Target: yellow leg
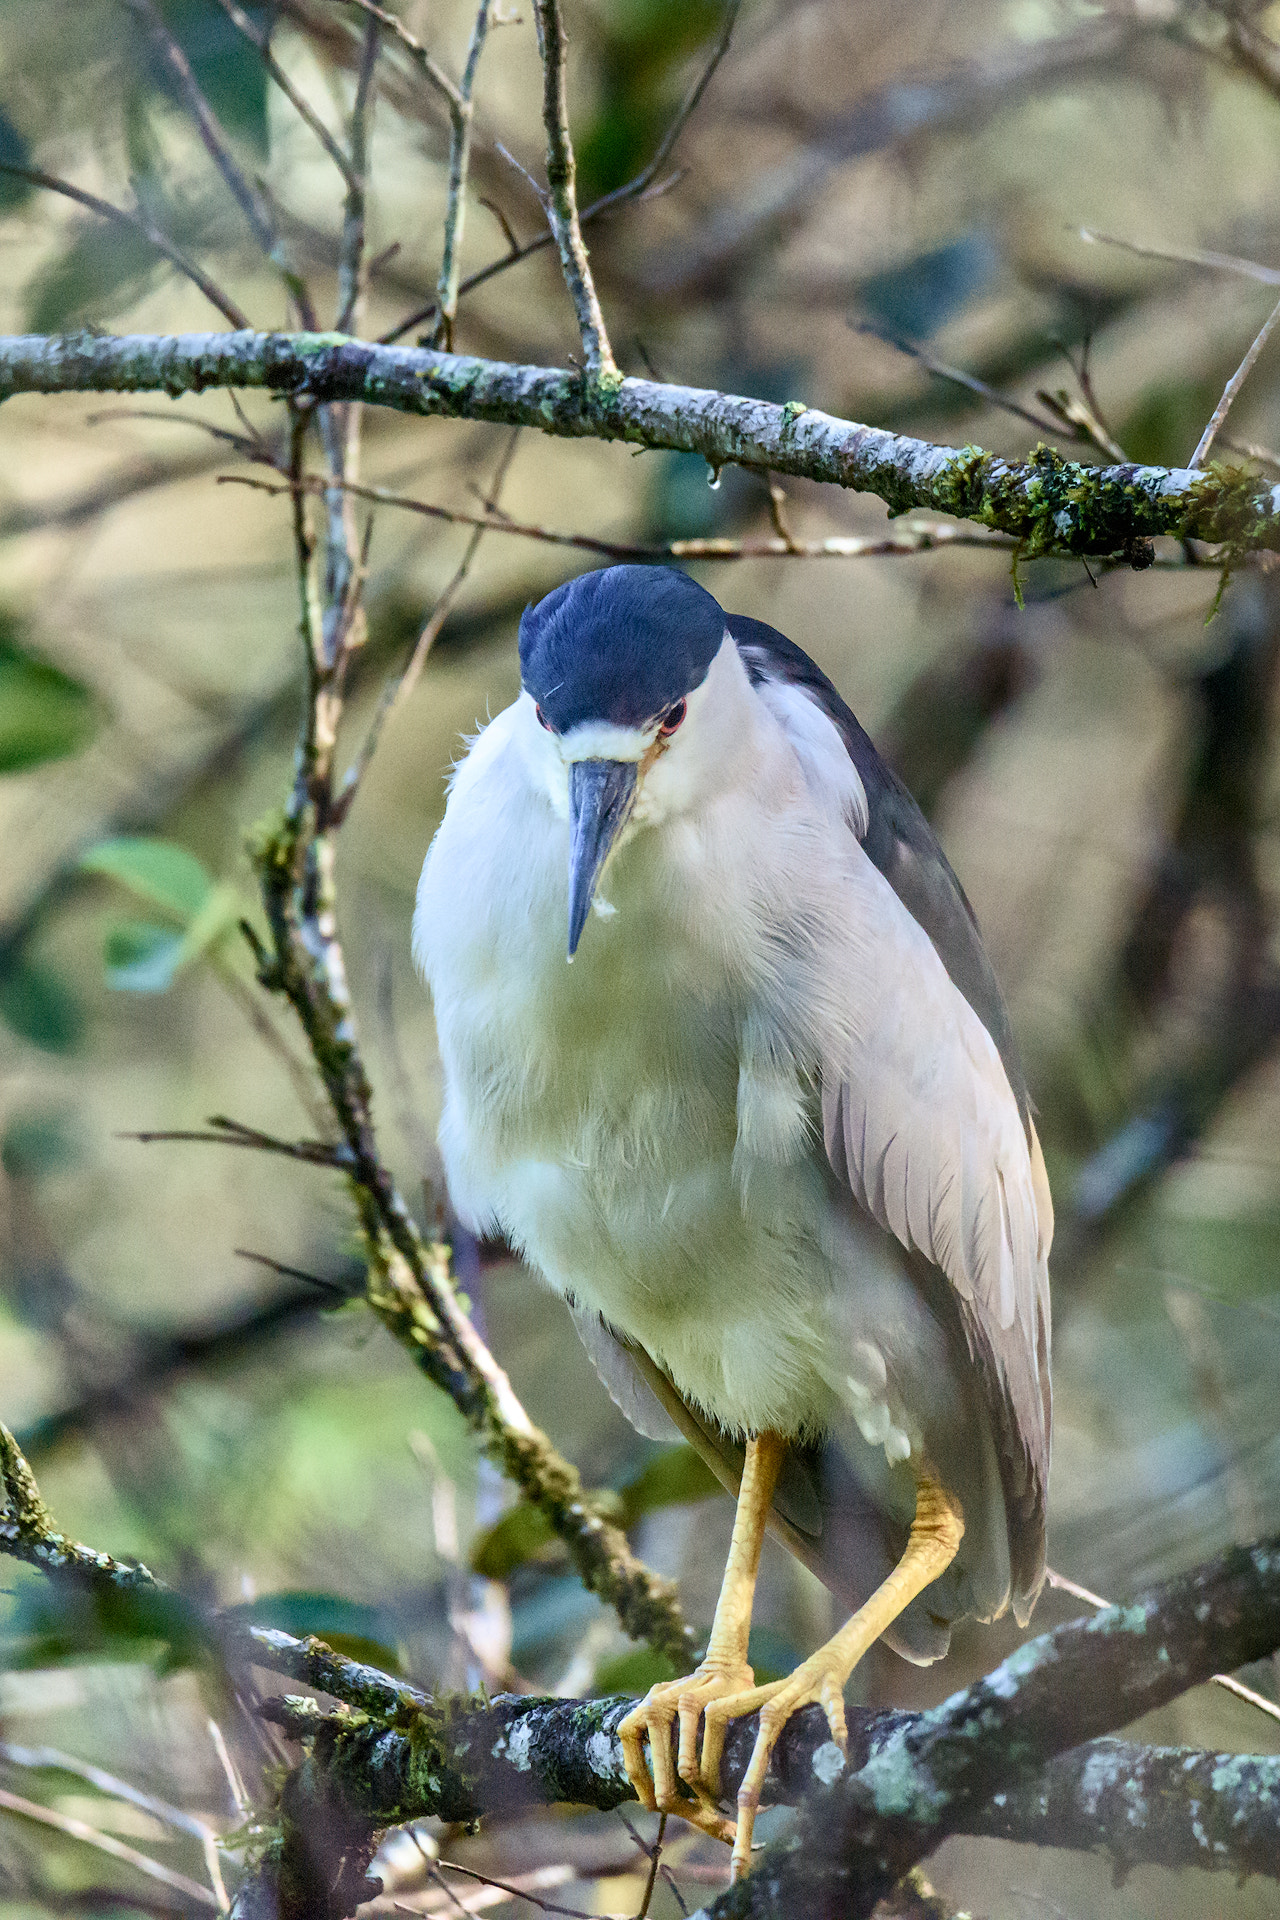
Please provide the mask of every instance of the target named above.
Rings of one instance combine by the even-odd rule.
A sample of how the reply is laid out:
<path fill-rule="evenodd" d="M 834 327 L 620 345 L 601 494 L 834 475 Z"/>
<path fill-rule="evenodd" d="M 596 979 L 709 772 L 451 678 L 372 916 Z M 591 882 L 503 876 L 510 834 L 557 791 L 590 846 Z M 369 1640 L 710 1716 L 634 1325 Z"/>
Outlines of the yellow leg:
<path fill-rule="evenodd" d="M 642 1804 L 651 1810 L 678 1814 L 720 1839 L 732 1840 L 735 1828 L 717 1809 L 719 1762 L 724 1736 L 721 1728 L 713 1758 L 705 1747 L 700 1764 L 697 1748 L 698 1723 L 707 1708 L 722 1697 L 737 1698 L 754 1687 L 754 1672 L 746 1660 L 754 1593 L 766 1521 L 786 1444 L 777 1435 L 765 1434 L 748 1442 L 730 1549 L 706 1655 L 693 1675 L 655 1686 L 618 1727 L 628 1775 Z M 677 1766 L 672 1768 L 670 1731 L 677 1716 L 679 1725 Z M 678 1791 L 676 1774 L 697 1796 L 693 1801 Z M 643 1752 L 648 1738 L 652 1778 Z M 708 1713 L 706 1739 L 711 1739 L 711 1721 Z"/>
<path fill-rule="evenodd" d="M 783 1681 L 714 1699 L 706 1708 L 701 1788 L 709 1796 L 715 1791 L 728 1721 L 759 1711 L 761 1721 L 752 1757 L 738 1794 L 738 1819 L 731 1870 L 735 1880 L 749 1868 L 753 1825 L 772 1751 L 787 1720 L 801 1707 L 815 1702 L 824 1706 L 833 1740 L 845 1751 L 848 1743 L 842 1691 L 857 1662 L 914 1598 L 945 1570 L 957 1553 L 965 1529 L 960 1505 L 925 1468 L 917 1479 L 916 1512 L 906 1549 L 896 1568 L 846 1625 Z"/>

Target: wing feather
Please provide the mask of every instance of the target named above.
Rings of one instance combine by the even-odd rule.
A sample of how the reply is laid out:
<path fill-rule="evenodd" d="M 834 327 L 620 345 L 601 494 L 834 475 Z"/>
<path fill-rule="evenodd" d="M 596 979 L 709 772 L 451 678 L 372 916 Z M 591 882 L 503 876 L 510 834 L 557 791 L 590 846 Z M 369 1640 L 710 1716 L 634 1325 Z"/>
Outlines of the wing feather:
<path fill-rule="evenodd" d="M 851 845 L 850 914 L 875 915 L 859 976 L 868 1001 L 855 1021 L 837 1020 L 820 1063 L 823 1135 L 828 1161 L 855 1203 L 950 1283 L 937 1309 L 962 1341 L 981 1386 L 999 1458 L 1009 1529 L 1014 1611 L 1027 1612 L 1042 1579 L 1050 1429 L 1048 1256 L 1054 1223 L 1044 1167 L 1007 1016 L 969 906 L 930 829 L 831 686 L 799 650 L 759 622 L 730 621 L 756 685 L 771 690 L 770 704 L 803 764 L 814 756 L 813 708 L 825 713 L 867 790 L 867 807 L 842 809 Z M 802 701 L 807 710 L 793 727 L 787 717 Z M 832 751 L 830 735 L 822 745 L 823 766 Z"/>

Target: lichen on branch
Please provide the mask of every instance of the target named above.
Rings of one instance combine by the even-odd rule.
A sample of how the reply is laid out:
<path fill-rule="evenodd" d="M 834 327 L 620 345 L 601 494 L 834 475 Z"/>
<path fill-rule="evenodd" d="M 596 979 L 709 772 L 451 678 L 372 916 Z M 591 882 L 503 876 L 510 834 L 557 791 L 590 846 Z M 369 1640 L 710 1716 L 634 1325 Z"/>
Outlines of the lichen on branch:
<path fill-rule="evenodd" d="M 264 389 L 314 403 L 361 401 L 411 414 L 498 422 L 566 437 L 624 441 L 633 446 L 698 453 L 716 470 L 731 463 L 875 494 L 895 513 L 931 509 L 1013 536 L 1027 559 L 1051 554 L 1126 558 L 1137 567 L 1149 564 L 1154 536 L 1196 539 L 1226 547 L 1232 555 L 1280 548 L 1280 490 L 1244 467 L 1215 464 L 1204 470 L 1135 465 L 1089 468 L 1040 445 L 1026 461 L 1011 461 L 976 447 L 950 448 L 839 418 L 795 401 L 782 405 L 711 390 L 500 362 L 424 349 L 370 344 L 335 334 L 233 334 L 21 336 L 0 339 L 0 398 L 19 392 L 200 392 L 212 387 Z"/>

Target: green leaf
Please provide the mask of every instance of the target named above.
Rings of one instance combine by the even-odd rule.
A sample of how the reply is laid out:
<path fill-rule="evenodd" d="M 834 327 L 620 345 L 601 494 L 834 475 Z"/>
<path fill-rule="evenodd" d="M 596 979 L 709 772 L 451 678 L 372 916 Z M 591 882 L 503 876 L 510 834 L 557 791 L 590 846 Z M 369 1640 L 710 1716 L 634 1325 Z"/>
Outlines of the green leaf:
<path fill-rule="evenodd" d="M 73 753 L 86 743 L 95 726 L 94 698 L 86 688 L 56 668 L 33 657 L 5 633 L 0 633 L 0 773 L 14 772 Z"/>
<path fill-rule="evenodd" d="M 13 950 L 0 954 L 0 1016 L 11 1031 L 46 1051 L 60 1055 L 72 1051 L 79 1042 L 84 1027 L 80 1004 L 66 983 L 52 969 Z"/>
<path fill-rule="evenodd" d="M 184 967 L 213 947 L 240 922 L 242 908 L 239 896 L 233 887 L 224 883 L 214 888 L 187 928 L 182 944 L 183 949 L 179 965 Z"/>
<path fill-rule="evenodd" d="M 129 921 L 110 927 L 103 945 L 107 984 L 114 990 L 141 993 L 158 993 L 166 991 L 172 983 L 181 961 L 183 937 L 171 929 L 145 922 Z"/>
<path fill-rule="evenodd" d="M 723 1487 L 691 1446 L 681 1443 L 665 1449 L 650 1461 L 638 1476 L 621 1489 L 625 1526 L 629 1527 L 644 1513 L 668 1506 L 698 1502 L 724 1493 Z"/>
<path fill-rule="evenodd" d="M 510 1510 L 480 1537 L 472 1548 L 471 1563 L 475 1572 L 490 1579 L 503 1580 L 518 1568 L 532 1560 L 543 1557 L 556 1540 L 549 1521 L 540 1509 L 522 1502 Z"/>
<path fill-rule="evenodd" d="M 81 855 L 81 868 L 114 878 L 139 897 L 170 912 L 186 927 L 198 917 L 214 893 L 214 883 L 197 856 L 175 843 L 155 838 L 119 837 L 100 842 Z"/>
<path fill-rule="evenodd" d="M 654 1685 L 677 1678 L 676 1670 L 669 1658 L 648 1648 L 641 1647 L 626 1652 L 603 1664 L 597 1672 L 591 1688 L 592 1696 L 599 1697 L 620 1693 L 643 1695 Z"/>

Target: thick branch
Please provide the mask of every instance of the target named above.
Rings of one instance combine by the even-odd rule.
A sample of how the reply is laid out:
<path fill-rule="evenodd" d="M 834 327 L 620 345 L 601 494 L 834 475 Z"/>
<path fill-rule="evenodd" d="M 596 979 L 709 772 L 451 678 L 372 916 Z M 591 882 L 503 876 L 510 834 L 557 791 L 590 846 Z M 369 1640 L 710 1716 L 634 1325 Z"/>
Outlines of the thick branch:
<path fill-rule="evenodd" d="M 1216 466 L 1205 472 L 1144 466 L 1084 467 L 1041 447 L 1029 462 L 1010 462 L 974 447 L 952 449 L 845 420 L 791 401 L 785 405 L 632 378 L 602 384 L 581 373 L 506 364 L 425 349 L 380 346 L 323 334 L 282 335 L 242 333 L 169 336 L 23 336 L 0 339 L 0 399 L 17 392 L 198 391 L 211 387 L 264 389 L 326 401 L 360 400 L 408 413 L 532 426 L 555 436 L 625 441 L 634 445 L 698 453 L 714 468 L 736 463 L 876 494 L 897 514 L 919 508 L 974 521 L 1020 540 L 1025 554 L 1125 555 L 1138 565 L 1149 563 L 1153 535 L 1227 543 L 1237 551 L 1280 548 L 1280 491 L 1247 471 Z"/>
<path fill-rule="evenodd" d="M 792 1911 L 868 1913 L 896 1854 L 907 1867 L 955 1831 L 1110 1852 L 1122 1868 L 1146 1861 L 1280 1875 L 1273 1830 L 1280 1797 L 1280 1758 L 1141 1747 L 1106 1739 L 1078 1746 L 1079 1735 L 1122 1723 L 1225 1667 L 1263 1656 L 1280 1643 L 1280 1541 L 1233 1552 L 1139 1600 L 1031 1641 L 985 1679 L 928 1714 L 851 1712 L 848 1761 L 831 1745 L 821 1709 L 808 1708 L 788 1724 L 774 1756 L 766 1792 L 774 1802 L 810 1801 L 799 1835 L 715 1905 L 717 1914 L 781 1912 L 791 1886 L 822 1901 Z M 343 1846 L 360 1859 L 377 1829 L 430 1814 L 458 1822 L 560 1802 L 611 1809 L 633 1798 L 615 1729 L 635 1702 L 628 1696 L 583 1702 L 506 1696 L 490 1701 L 432 1700 L 413 1686 L 334 1652 L 318 1640 L 227 1622 L 189 1605 L 140 1565 L 120 1561 L 57 1534 L 26 1461 L 0 1425 L 0 1477 L 9 1514 L 0 1523 L 0 1551 L 26 1559 L 53 1578 L 106 1594 L 129 1592 L 168 1604 L 171 1627 L 185 1627 L 235 1658 L 270 1668 L 344 1702 L 336 1714 L 310 1699 L 271 1699 L 262 1711 L 312 1749 L 285 1789 L 291 1823 L 303 1833 L 318 1812 L 341 1829 Z M 757 1726 L 753 1718 L 730 1726 L 722 1784 L 732 1794 L 747 1767 Z M 884 1838 L 866 1879 L 867 1837 L 848 1828 L 868 1807 Z"/>
<path fill-rule="evenodd" d="M 714 1920 L 764 1920 L 803 1912 L 817 1920 L 863 1920 L 899 1878 L 950 1832 L 961 1830 L 995 1794 L 1035 1776 L 1057 1754 L 1131 1721 L 1206 1679 L 1270 1654 L 1280 1643 L 1280 1538 L 1236 1550 L 1123 1606 L 1114 1607 L 1027 1644 L 978 1684 L 895 1732 L 859 1772 L 812 1799 L 790 1840 L 770 1850 L 751 1876 L 714 1903 Z"/>
<path fill-rule="evenodd" d="M 312 1741 L 313 1779 L 324 1779 L 326 1795 L 339 1786 L 345 1803 L 375 1827 L 430 1816 L 458 1823 L 559 1803 L 610 1810 L 634 1800 L 616 1736 L 617 1724 L 636 1703 L 628 1696 L 582 1702 L 501 1695 L 489 1704 L 433 1707 L 406 1727 L 358 1726 L 297 1699 L 267 1701 L 262 1711 L 292 1735 Z M 1102 1739 L 1068 1751 L 988 1801 L 968 1804 L 949 1831 L 1087 1851 L 1103 1847 L 1122 1868 L 1148 1863 L 1280 1875 L 1274 1828 L 1280 1796 L 1280 1756 L 1231 1755 Z M 822 1710 L 810 1707 L 788 1724 L 775 1756 L 766 1797 L 775 1804 L 794 1804 L 829 1778 L 834 1756 Z M 872 1758 L 917 1725 L 921 1715 L 850 1709 L 850 1767 L 858 1774 Z M 722 1767 L 722 1792 L 731 1799 L 747 1769 L 758 1723 L 754 1716 L 730 1726 Z"/>

